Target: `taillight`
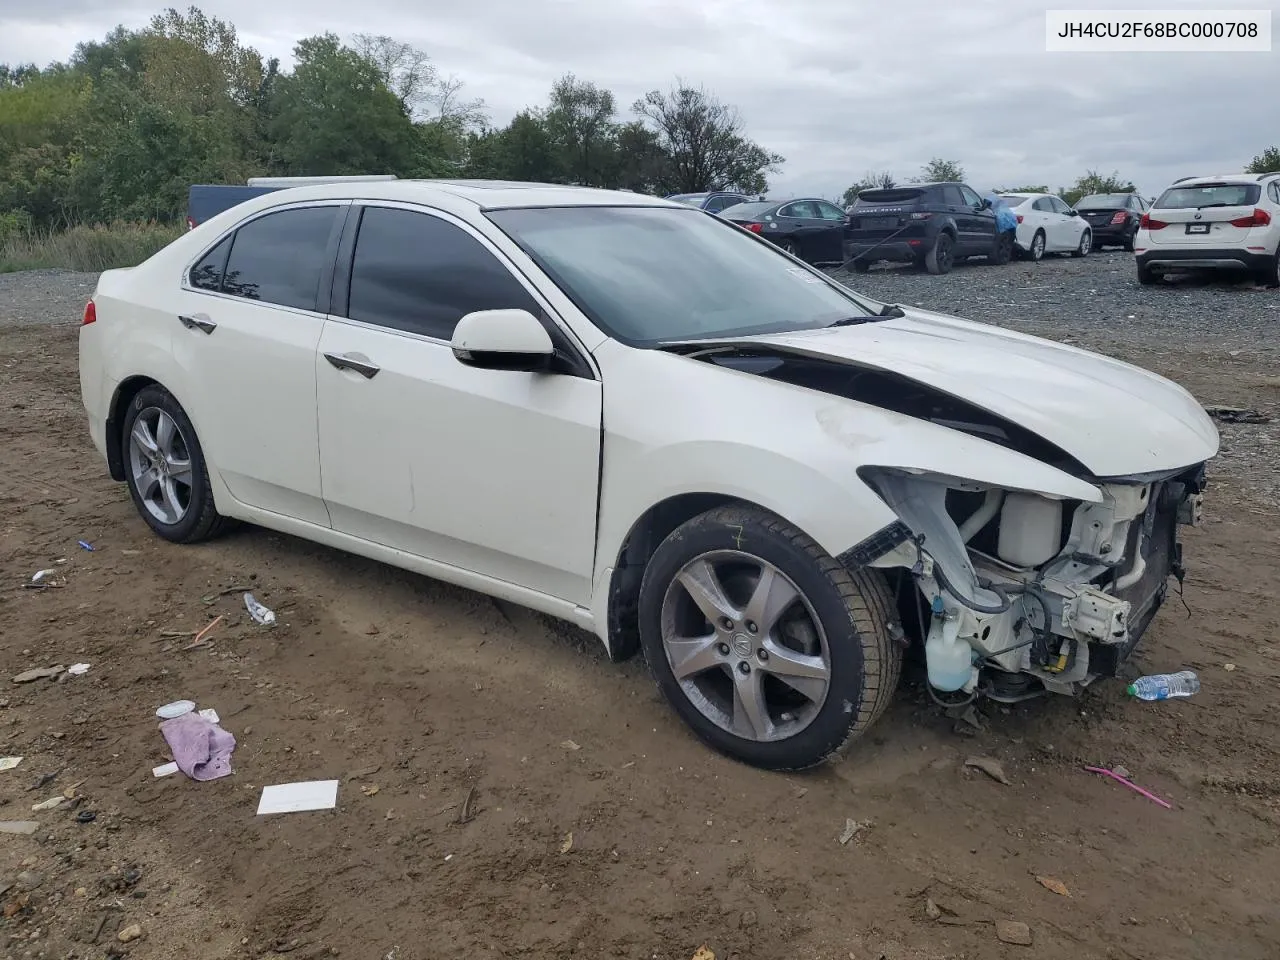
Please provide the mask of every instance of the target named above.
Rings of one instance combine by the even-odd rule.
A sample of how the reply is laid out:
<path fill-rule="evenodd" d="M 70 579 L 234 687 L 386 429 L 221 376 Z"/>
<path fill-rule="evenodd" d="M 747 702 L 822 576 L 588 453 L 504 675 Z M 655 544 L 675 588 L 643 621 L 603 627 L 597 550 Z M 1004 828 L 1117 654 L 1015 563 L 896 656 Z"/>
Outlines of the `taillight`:
<path fill-rule="evenodd" d="M 1127 214 L 1122 211 L 1118 211 L 1113 216 L 1111 220 L 1111 225 L 1116 225 L 1123 224 L 1127 218 Z"/>
<path fill-rule="evenodd" d="M 1140 228 L 1148 230 L 1156 230 L 1164 228 L 1168 226 L 1167 222 L 1160 221 L 1153 218 L 1148 214 L 1144 213 L 1140 220 Z"/>
<path fill-rule="evenodd" d="M 96 322 L 96 305 L 91 299 L 85 306 L 82 321 L 82 325 L 88 325 Z"/>
<path fill-rule="evenodd" d="M 190 230 L 194 229 L 197 225 L 197 224 L 193 217 L 187 215 L 186 219 L 187 229 Z"/>
<path fill-rule="evenodd" d="M 755 233 L 762 233 L 762 224 L 757 222 L 751 222 L 741 225 L 748 231 Z"/>
<path fill-rule="evenodd" d="M 926 220 L 932 217 L 932 212 L 913 212 L 910 216 L 912 220 Z"/>
<path fill-rule="evenodd" d="M 1271 222 L 1271 215 L 1267 210 L 1260 208 L 1255 208 L 1251 215 L 1235 219 L 1229 222 L 1233 226 L 1243 228 L 1248 228 L 1260 226 L 1268 226 Z"/>
<path fill-rule="evenodd" d="M 1024 215 L 1018 214 L 1020 215 L 1016 215 L 1016 220 L 1018 224 L 1022 224 L 1024 221 Z"/>

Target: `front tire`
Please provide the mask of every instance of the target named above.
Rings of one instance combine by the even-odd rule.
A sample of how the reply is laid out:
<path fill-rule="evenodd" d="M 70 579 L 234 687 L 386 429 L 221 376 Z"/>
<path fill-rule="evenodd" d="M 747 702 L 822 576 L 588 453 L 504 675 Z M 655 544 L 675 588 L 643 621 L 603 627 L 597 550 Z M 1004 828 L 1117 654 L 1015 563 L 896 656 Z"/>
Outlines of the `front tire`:
<path fill-rule="evenodd" d="M 925 256 L 925 267 L 930 274 L 939 275 L 949 273 L 953 265 L 954 259 L 953 254 L 954 242 L 950 234 L 944 232 L 938 235 L 934 244 Z"/>
<path fill-rule="evenodd" d="M 1090 252 L 1092 248 L 1092 240 L 1091 231 L 1086 229 L 1081 235 L 1077 248 L 1072 252 L 1072 256 L 1076 258 L 1081 258 L 1087 256 Z"/>
<path fill-rule="evenodd" d="M 178 401 L 164 388 L 154 384 L 141 390 L 129 404 L 122 426 L 120 441 L 128 488 L 140 516 L 161 537 L 174 543 L 192 543 L 211 538 L 223 530 L 227 522 L 216 510 L 207 466 L 193 425 Z"/>
<path fill-rule="evenodd" d="M 646 658 L 659 689 L 698 737 L 716 750 L 751 765 L 770 770 L 799 770 L 817 765 L 844 749 L 874 723 L 890 702 L 901 671 L 901 649 L 890 639 L 891 596 L 879 571 L 849 571 L 803 533 L 769 512 L 743 504 L 712 509 L 680 526 L 657 548 L 644 573 L 639 600 L 640 635 Z"/>

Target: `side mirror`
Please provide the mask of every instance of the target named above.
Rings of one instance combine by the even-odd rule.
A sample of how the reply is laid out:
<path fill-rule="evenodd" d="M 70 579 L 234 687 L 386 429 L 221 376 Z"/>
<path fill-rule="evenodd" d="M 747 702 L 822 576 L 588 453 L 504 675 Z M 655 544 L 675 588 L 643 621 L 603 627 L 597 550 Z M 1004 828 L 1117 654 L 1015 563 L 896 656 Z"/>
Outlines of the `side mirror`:
<path fill-rule="evenodd" d="M 555 355 L 555 348 L 550 336 L 539 320 L 527 311 L 519 309 L 497 309 L 470 313 L 460 319 L 453 333 L 451 344 L 455 356 L 462 364 L 487 369 L 532 372 L 544 372 L 549 370 Z"/>
<path fill-rule="evenodd" d="M 987 198 L 983 198 L 980 202 L 980 209 L 984 210 L 991 209 L 993 205 L 991 201 Z"/>
<path fill-rule="evenodd" d="M 1077 210 L 1073 208 L 1069 208 L 1067 212 L 1067 216 L 1075 217 L 1079 215 Z"/>

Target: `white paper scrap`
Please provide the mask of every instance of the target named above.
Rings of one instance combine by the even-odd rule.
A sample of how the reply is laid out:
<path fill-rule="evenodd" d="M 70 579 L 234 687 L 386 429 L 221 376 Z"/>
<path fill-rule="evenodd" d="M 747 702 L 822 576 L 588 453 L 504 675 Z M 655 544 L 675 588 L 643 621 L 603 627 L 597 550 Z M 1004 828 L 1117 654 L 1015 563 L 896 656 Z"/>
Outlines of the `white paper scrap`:
<path fill-rule="evenodd" d="M 199 716 L 203 717 L 213 723 L 217 723 L 221 720 L 215 709 L 211 708 L 206 708 L 198 711 Z"/>
<path fill-rule="evenodd" d="M 5 771 L 10 770 L 18 766 L 24 758 L 20 756 L 12 756 L 0 758 L 0 771 Z"/>
<path fill-rule="evenodd" d="M 68 674 L 75 676 L 79 676 L 88 672 L 90 668 L 90 664 L 84 663 L 77 663 L 68 668 Z"/>
<path fill-rule="evenodd" d="M 335 780 L 290 783 L 264 787 L 257 812 L 258 815 L 310 811 L 336 808 L 336 803 L 339 781 Z"/>
<path fill-rule="evenodd" d="M 170 763 L 155 767 L 152 772 L 155 778 L 165 777 L 178 772 L 179 768 L 176 762 L 170 762 Z"/>

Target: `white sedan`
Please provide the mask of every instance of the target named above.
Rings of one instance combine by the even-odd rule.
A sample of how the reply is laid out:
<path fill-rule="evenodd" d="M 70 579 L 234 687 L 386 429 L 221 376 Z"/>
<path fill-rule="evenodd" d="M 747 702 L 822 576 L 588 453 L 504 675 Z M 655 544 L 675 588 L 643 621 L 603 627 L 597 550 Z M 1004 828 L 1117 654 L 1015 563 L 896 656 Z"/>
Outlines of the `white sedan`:
<path fill-rule="evenodd" d="M 80 328 L 80 382 L 91 435 L 113 478 L 126 483 L 141 517 L 161 538 L 186 544 L 208 538 L 238 518 L 530 606 L 594 631 L 614 660 L 643 651 L 660 688 L 694 732 L 718 750 L 768 769 L 817 765 L 865 732 L 891 701 L 906 648 L 923 645 L 931 688 L 948 703 L 1077 692 L 1097 677 L 1115 675 L 1182 570 L 1177 524 L 1193 522 L 1218 435 L 1202 409 L 1182 387 L 1138 368 L 1057 343 L 863 297 L 755 235 L 698 209 L 630 193 L 490 182 L 401 181 L 307 186 L 257 197 L 208 220 L 136 268 L 104 272 Z"/>
<path fill-rule="evenodd" d="M 1018 222 L 1015 233 L 1015 243 L 1018 251 L 1033 261 L 1038 261 L 1047 253 L 1069 253 L 1077 257 L 1086 256 L 1092 248 L 1092 233 L 1089 223 L 1058 196 L 1047 194 L 1021 193 L 1009 193 L 1000 195 L 1017 217 Z"/>

